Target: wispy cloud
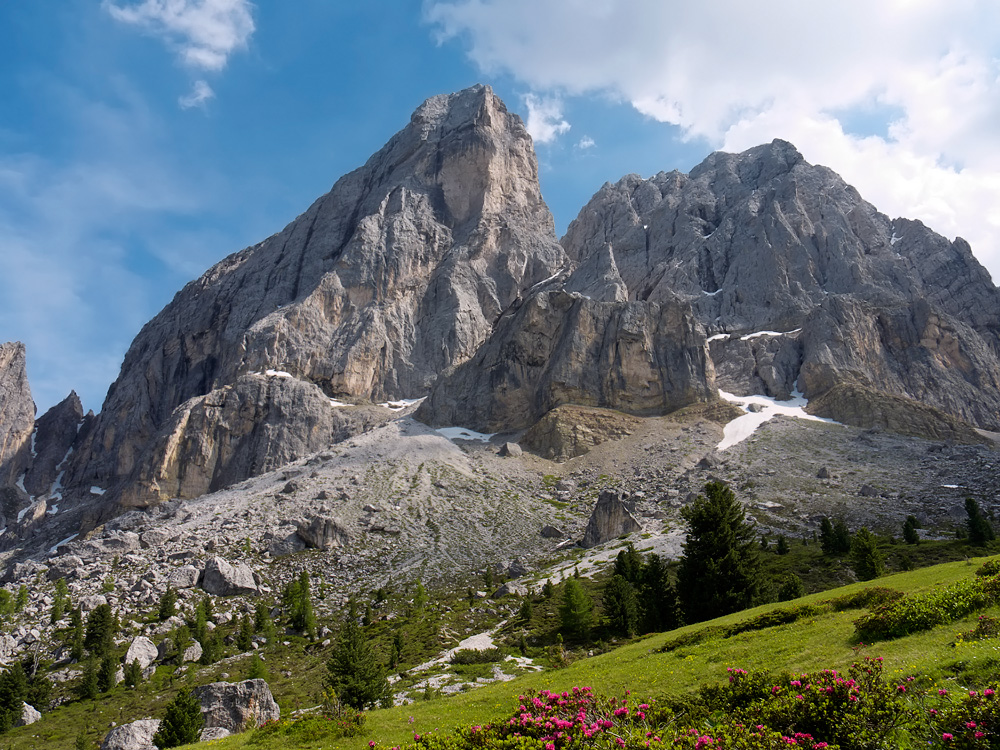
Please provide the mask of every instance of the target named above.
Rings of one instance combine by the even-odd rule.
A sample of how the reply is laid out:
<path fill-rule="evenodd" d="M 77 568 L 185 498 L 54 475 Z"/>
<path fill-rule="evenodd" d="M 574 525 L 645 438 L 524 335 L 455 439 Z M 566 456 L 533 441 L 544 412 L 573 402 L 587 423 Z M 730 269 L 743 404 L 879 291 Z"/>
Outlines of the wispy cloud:
<path fill-rule="evenodd" d="M 587 150 L 592 149 L 596 147 L 596 143 L 592 137 L 588 136 L 583 136 L 577 143 L 575 147 L 580 150 Z"/>
<path fill-rule="evenodd" d="M 677 126 L 685 138 L 704 141 L 709 147 L 736 150 L 780 137 L 794 142 L 809 160 L 835 168 L 884 212 L 921 219 L 941 233 L 967 237 L 980 258 L 1000 280 L 1000 149 L 1000 4 L 970 0 L 844 0 L 822 4 L 775 0 L 764 5 L 731 0 L 700 4 L 661 0 L 548 0 L 435 0 L 427 5 L 427 16 L 441 38 L 458 38 L 468 45 L 469 56 L 485 71 L 508 71 L 542 97 L 547 91 L 567 95 L 605 94 L 629 102 L 646 116 Z M 847 123 L 852 113 L 874 110 L 894 113 L 874 134 L 856 135 Z"/>
<path fill-rule="evenodd" d="M 179 104 L 182 109 L 188 109 L 202 106 L 208 101 L 215 97 L 215 93 L 205 80 L 196 80 L 193 85 L 192 91 L 187 95 L 180 97 Z"/>
<path fill-rule="evenodd" d="M 116 20 L 135 25 L 160 38 L 177 52 L 183 62 L 192 67 L 215 71 L 224 68 L 232 52 L 246 47 L 255 29 L 250 0 L 145 0 L 138 4 L 121 6 L 110 0 L 103 0 L 103 6 Z"/>
<path fill-rule="evenodd" d="M 532 94 L 528 94 L 523 98 L 528 111 L 526 127 L 535 142 L 544 144 L 553 142 L 556 138 L 570 130 L 571 126 L 563 117 L 561 101 L 555 97 L 542 97 Z"/>

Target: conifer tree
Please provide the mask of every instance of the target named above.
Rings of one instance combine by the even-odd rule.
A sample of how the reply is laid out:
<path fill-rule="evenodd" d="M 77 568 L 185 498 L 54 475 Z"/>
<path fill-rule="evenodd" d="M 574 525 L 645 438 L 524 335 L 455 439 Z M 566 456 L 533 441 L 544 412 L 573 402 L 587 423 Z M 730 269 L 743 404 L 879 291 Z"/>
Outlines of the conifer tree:
<path fill-rule="evenodd" d="M 251 650 L 253 645 L 253 625 L 248 615 L 244 615 L 241 619 L 239 628 L 236 634 L 235 641 L 235 645 L 240 652 L 246 652 Z"/>
<path fill-rule="evenodd" d="M 790 552 L 790 548 L 786 538 L 784 535 L 779 535 L 776 546 L 776 554 L 781 555 L 785 555 Z"/>
<path fill-rule="evenodd" d="M 328 662 L 326 684 L 334 691 L 340 702 L 359 710 L 363 710 L 381 702 L 389 693 L 389 686 L 383 666 L 378 662 L 375 651 L 358 624 L 357 605 L 351 601 L 348 616 L 339 636 L 336 647 Z"/>
<path fill-rule="evenodd" d="M 27 697 L 28 689 L 28 680 L 25 672 L 20 662 L 15 662 L 0 675 L 0 732 L 4 732 L 13 727 L 21 715 L 21 706 Z"/>
<path fill-rule="evenodd" d="M 105 603 L 97 606 L 88 615 L 84 641 L 84 645 L 91 654 L 98 658 L 102 657 L 112 649 L 115 636 L 119 626 L 118 621 L 109 604 Z"/>
<path fill-rule="evenodd" d="M 115 679 L 118 667 L 118 662 L 112 654 L 107 652 L 101 660 L 97 676 L 99 692 L 109 692 L 115 685 Z"/>
<path fill-rule="evenodd" d="M 699 622 L 743 609 L 753 605 L 761 599 L 762 576 L 755 529 L 746 519 L 744 510 L 731 489 L 725 483 L 714 481 L 705 485 L 705 495 L 698 496 L 692 504 L 683 509 L 682 514 L 689 526 L 679 567 L 677 591 L 687 622 Z"/>
<path fill-rule="evenodd" d="M 668 571 L 663 558 L 651 552 L 646 559 L 639 591 L 642 614 L 643 632 L 661 632 L 676 628 L 680 622 L 676 592 L 670 581 Z"/>
<path fill-rule="evenodd" d="M 915 516 L 909 515 L 905 520 L 902 529 L 903 539 L 905 543 L 914 545 L 919 544 L 920 538 L 917 529 L 919 528 L 919 524 Z"/>
<path fill-rule="evenodd" d="M 173 616 L 176 612 L 177 592 L 169 583 L 159 602 L 157 617 L 161 622 L 166 620 Z"/>
<path fill-rule="evenodd" d="M 80 608 L 76 606 L 71 612 L 71 625 L 69 641 L 71 659 L 78 661 L 83 658 L 85 646 L 85 634 L 82 616 Z"/>
<path fill-rule="evenodd" d="M 617 635 L 629 637 L 636 633 L 639 622 L 638 604 L 635 590 L 632 584 L 621 575 L 616 574 L 610 580 L 605 587 L 603 595 L 603 608 L 610 630 Z"/>
<path fill-rule="evenodd" d="M 275 629 L 273 621 L 271 617 L 269 605 L 262 601 L 258 601 L 255 607 L 254 616 L 254 628 L 255 634 L 261 635 L 269 640 L 273 638 Z"/>
<path fill-rule="evenodd" d="M 93 657 L 89 657 L 85 664 L 80 682 L 77 687 L 77 693 L 81 699 L 96 699 L 100 693 L 98 674 L 98 667 Z"/>
<path fill-rule="evenodd" d="M 153 738 L 153 744 L 162 750 L 180 745 L 197 742 L 203 723 L 203 719 L 199 702 L 189 689 L 183 688 L 168 706 L 164 717 L 157 732 Z"/>
<path fill-rule="evenodd" d="M 620 576 L 626 581 L 632 584 L 637 584 L 641 579 L 643 568 L 643 561 L 641 556 L 635 549 L 632 543 L 628 543 L 625 550 L 620 551 L 616 557 L 613 574 Z"/>
<path fill-rule="evenodd" d="M 568 636 L 583 640 L 587 637 L 593 622 L 593 602 L 582 586 L 577 578 L 568 578 L 564 586 L 563 597 L 560 607 L 560 613 L 562 629 Z"/>
<path fill-rule="evenodd" d="M 132 662 L 125 665 L 123 680 L 124 684 L 133 688 L 139 685 L 142 681 L 142 669 L 138 659 L 133 659 Z"/>
<path fill-rule="evenodd" d="M 851 563 L 859 580 L 865 581 L 880 577 L 884 570 L 884 557 L 878 549 L 876 537 L 865 527 L 861 527 L 855 535 L 851 547 Z"/>
<path fill-rule="evenodd" d="M 974 545 L 982 546 L 995 538 L 995 533 L 990 523 L 982 513 L 976 500 L 971 497 L 967 497 L 965 501 L 965 507 L 967 514 L 966 526 L 967 524 L 969 542 Z"/>
<path fill-rule="evenodd" d="M 56 624 L 64 616 L 69 600 L 69 593 L 67 584 L 63 578 L 58 578 L 55 584 L 55 593 L 53 601 L 50 619 L 51 624 Z"/>

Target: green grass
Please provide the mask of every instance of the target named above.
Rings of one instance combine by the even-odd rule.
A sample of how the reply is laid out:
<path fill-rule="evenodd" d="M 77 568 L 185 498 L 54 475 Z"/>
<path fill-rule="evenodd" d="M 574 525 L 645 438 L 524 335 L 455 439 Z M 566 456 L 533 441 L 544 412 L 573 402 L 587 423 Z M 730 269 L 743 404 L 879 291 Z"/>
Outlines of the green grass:
<path fill-rule="evenodd" d="M 856 642 L 853 623 L 860 611 L 827 612 L 761 631 L 744 632 L 730 637 L 715 637 L 665 653 L 657 653 L 667 641 L 707 628 L 723 628 L 789 605 L 784 603 L 762 606 L 716 620 L 638 639 L 610 652 L 588 658 L 577 652 L 575 661 L 563 669 L 525 675 L 512 682 L 495 684 L 461 694 L 368 713 L 364 736 L 330 741 L 314 739 L 302 744 L 281 744 L 282 750 L 322 749 L 362 750 L 371 739 L 387 747 L 412 740 L 412 734 L 489 721 L 510 711 L 516 704 L 517 694 L 534 689 L 562 690 L 585 685 L 607 693 L 619 693 L 628 689 L 642 696 L 687 693 L 704 684 L 724 681 L 726 666 L 794 672 L 832 667 L 842 670 L 865 654 L 884 656 L 889 679 L 918 673 L 943 686 L 970 688 L 995 679 L 1000 671 L 1000 643 L 995 639 L 955 643 L 959 634 L 973 628 L 976 616 L 915 635 L 867 647 Z M 972 576 L 979 561 L 954 562 L 880 578 L 876 583 L 912 594 L 935 589 Z M 875 585 L 871 581 L 804 597 L 794 604 L 816 604 Z M 235 750 L 246 747 L 253 733 L 219 741 L 213 748 Z M 1000 614 L 1000 608 L 994 607 L 986 613 Z"/>

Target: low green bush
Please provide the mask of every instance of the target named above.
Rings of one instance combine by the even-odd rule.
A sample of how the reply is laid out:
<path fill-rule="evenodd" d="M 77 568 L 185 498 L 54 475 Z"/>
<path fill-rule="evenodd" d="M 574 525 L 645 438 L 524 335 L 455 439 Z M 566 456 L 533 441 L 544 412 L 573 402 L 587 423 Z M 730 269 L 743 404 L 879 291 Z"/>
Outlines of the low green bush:
<path fill-rule="evenodd" d="M 504 659 L 506 654 L 499 646 L 480 650 L 470 649 L 461 649 L 456 651 L 450 659 L 450 663 L 456 665 L 466 665 L 492 663 L 498 662 Z"/>

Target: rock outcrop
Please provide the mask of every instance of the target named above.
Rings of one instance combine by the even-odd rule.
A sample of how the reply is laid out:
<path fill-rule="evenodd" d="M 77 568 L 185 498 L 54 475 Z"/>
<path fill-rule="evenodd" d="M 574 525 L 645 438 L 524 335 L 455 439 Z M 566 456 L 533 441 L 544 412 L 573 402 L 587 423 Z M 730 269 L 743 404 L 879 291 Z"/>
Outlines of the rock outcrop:
<path fill-rule="evenodd" d="M 223 422 L 212 416 L 217 393 L 253 372 L 285 372 L 331 396 L 378 400 L 422 396 L 440 371 L 471 357 L 489 334 L 494 320 L 523 290 L 557 271 L 567 259 L 555 238 L 553 220 L 540 194 L 532 141 L 519 117 L 510 113 L 488 87 L 477 86 L 458 93 L 430 98 L 414 113 L 411 122 L 361 168 L 349 174 L 281 232 L 220 262 L 185 288 L 137 336 L 109 393 L 90 439 L 76 451 L 70 479 L 78 486 L 113 487 L 139 471 L 148 483 L 163 473 L 172 493 L 204 492 L 204 481 L 175 483 L 161 453 L 146 454 L 166 426 L 200 418 L 217 446 L 228 440 Z M 307 442 L 315 420 L 286 413 L 283 433 Z M 244 477 L 262 467 L 245 465 L 213 475 L 213 482 Z M 266 440 L 266 435 L 236 434 L 236 439 Z M 257 414 L 270 414 L 272 405 L 256 403 Z M 278 460 L 269 453 L 262 465 Z"/>
<path fill-rule="evenodd" d="M 32 463 L 31 438 L 34 427 L 35 408 L 27 378 L 25 347 L 19 342 L 0 344 L 0 488 L 17 486 Z"/>
<path fill-rule="evenodd" d="M 232 733 L 237 733 L 280 718 L 280 709 L 274 700 L 267 682 L 261 679 L 252 679 L 236 683 L 217 682 L 195 688 L 194 694 L 200 703 L 206 729 L 217 727 L 225 729 Z"/>
<path fill-rule="evenodd" d="M 647 181 L 633 174 L 601 188 L 570 226 L 561 244 L 579 265 L 575 289 L 604 288 L 633 301 L 657 301 L 680 296 L 709 334 L 718 387 L 741 395 L 759 393 L 785 399 L 796 387 L 812 400 L 842 382 L 921 402 L 989 430 L 1000 428 L 1000 293 L 963 240 L 948 241 L 917 222 L 885 217 L 828 168 L 808 164 L 790 143 L 776 141 L 739 154 L 715 153 L 688 173 L 660 173 Z"/>
<path fill-rule="evenodd" d="M 584 455 L 601 443 L 622 438 L 632 433 L 639 424 L 639 419 L 610 410 L 565 405 L 556 408 L 546 414 L 523 435 L 522 442 L 530 450 L 544 458 L 557 461 L 564 461 L 574 457 Z"/>
<path fill-rule="evenodd" d="M 101 750 L 155 750 L 155 746 L 151 740 L 159 729 L 160 719 L 143 719 L 112 728 L 105 737 L 101 745 Z"/>
<path fill-rule="evenodd" d="M 502 317 L 492 337 L 473 358 L 442 377 L 417 412 L 417 417 L 433 425 L 455 424 L 486 432 L 527 429 L 546 413 L 563 404 L 608 408 L 636 415 L 661 414 L 715 397 L 714 374 L 703 331 L 686 304 L 665 296 L 661 302 L 600 302 L 577 293 L 542 291 L 534 294 Z"/>
<path fill-rule="evenodd" d="M 252 570 L 245 563 L 232 564 L 220 557 L 214 556 L 208 559 L 205 565 L 201 586 L 207 593 L 217 596 L 231 596 L 257 593 L 258 588 Z"/>
<path fill-rule="evenodd" d="M 297 529 L 296 534 L 309 548 L 324 550 L 329 550 L 342 547 L 349 542 L 349 533 L 337 519 L 323 514 L 315 514 L 296 522 Z"/>
<path fill-rule="evenodd" d="M 629 511 L 622 499 L 621 494 L 612 490 L 602 490 L 599 496 L 598 501 L 587 525 L 581 544 L 585 548 L 591 548 L 604 543 L 625 534 L 641 531 L 641 525 Z"/>
<path fill-rule="evenodd" d="M 84 420 L 84 414 L 80 400 L 75 392 L 71 392 L 63 401 L 52 407 L 36 421 L 34 440 L 35 454 L 32 464 L 25 477 L 24 484 L 29 494 L 36 496 L 49 493 L 57 483 L 61 469 L 69 454 Z"/>

